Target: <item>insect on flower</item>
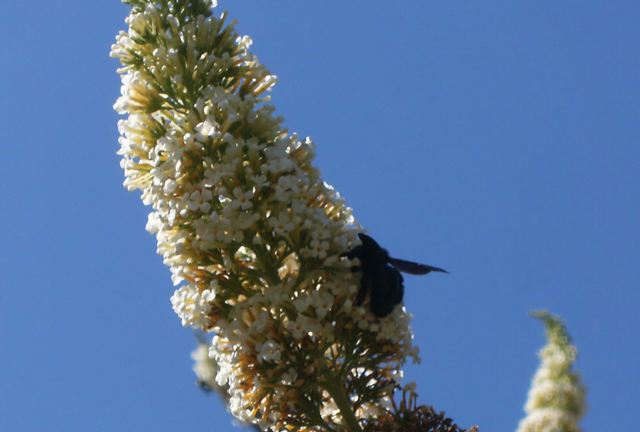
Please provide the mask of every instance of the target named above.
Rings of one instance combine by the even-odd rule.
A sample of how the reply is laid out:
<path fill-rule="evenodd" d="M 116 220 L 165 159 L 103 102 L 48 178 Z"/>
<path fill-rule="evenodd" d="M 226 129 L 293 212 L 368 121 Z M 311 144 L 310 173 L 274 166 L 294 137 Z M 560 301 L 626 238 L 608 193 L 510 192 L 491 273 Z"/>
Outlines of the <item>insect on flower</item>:
<path fill-rule="evenodd" d="M 423 275 L 433 272 L 449 273 L 445 269 L 395 258 L 391 257 L 388 251 L 380 246 L 374 239 L 364 233 L 357 233 L 362 243 L 343 255 L 350 259 L 358 258 L 361 266 L 352 269 L 361 271 L 361 285 L 357 294 L 356 305 L 361 306 L 369 292 L 370 298 L 370 309 L 374 315 L 381 318 L 390 314 L 396 305 L 402 302 L 404 293 L 403 278 L 400 272 L 417 275 Z"/>

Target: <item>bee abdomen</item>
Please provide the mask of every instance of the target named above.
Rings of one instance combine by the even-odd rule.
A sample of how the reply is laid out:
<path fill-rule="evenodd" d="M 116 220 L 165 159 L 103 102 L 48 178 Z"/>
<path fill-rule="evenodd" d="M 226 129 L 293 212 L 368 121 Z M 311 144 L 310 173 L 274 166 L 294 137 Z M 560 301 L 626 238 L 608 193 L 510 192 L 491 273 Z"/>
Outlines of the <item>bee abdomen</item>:
<path fill-rule="evenodd" d="M 404 290 L 403 283 L 403 277 L 396 269 L 388 265 L 386 265 L 377 272 L 378 280 L 373 281 L 371 288 L 370 303 L 370 307 L 373 314 L 378 317 L 384 317 L 390 314 L 396 306 L 402 302 Z"/>

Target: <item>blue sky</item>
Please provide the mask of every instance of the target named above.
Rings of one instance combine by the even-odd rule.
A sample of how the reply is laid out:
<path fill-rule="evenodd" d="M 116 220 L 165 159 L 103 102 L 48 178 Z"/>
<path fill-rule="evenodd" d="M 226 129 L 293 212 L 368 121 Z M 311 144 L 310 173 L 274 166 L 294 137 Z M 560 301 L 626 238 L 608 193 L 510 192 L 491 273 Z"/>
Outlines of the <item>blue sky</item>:
<path fill-rule="evenodd" d="M 635 410 L 640 402 L 640 339 L 637 312 L 640 305 L 640 200 L 640 58 L 638 54 L 640 3 L 631 1 L 603 2 L 421 1 L 385 2 L 222 0 L 220 5 L 239 21 L 239 31 L 253 36 L 255 53 L 280 79 L 272 100 L 290 129 L 313 137 L 318 146 L 317 163 L 326 179 L 344 194 L 360 222 L 395 255 L 446 267 L 451 276 L 406 277 L 406 303 L 415 316 L 413 326 L 424 363 L 407 368 L 407 379 L 417 381 L 422 400 L 448 412 L 461 425 L 479 424 L 487 432 L 513 431 L 521 415 L 530 379 L 537 366 L 536 351 L 544 343 L 542 326 L 526 316 L 532 309 L 547 308 L 565 317 L 580 352 L 578 367 L 588 387 L 590 410 L 583 423 L 585 431 L 632 430 L 637 424 Z M 0 15 L 0 37 L 4 41 L 0 72 L 0 142 L 5 151 L 0 192 L 3 196 L 0 309 L 0 431 L 41 431 L 236 430 L 218 402 L 195 389 L 189 354 L 195 341 L 171 311 L 169 273 L 155 254 L 154 239 L 145 232 L 146 212 L 137 195 L 124 191 L 117 155 L 117 117 L 111 107 L 120 90 L 115 61 L 107 57 L 110 46 L 128 11 L 118 1 L 6 2 Z"/>

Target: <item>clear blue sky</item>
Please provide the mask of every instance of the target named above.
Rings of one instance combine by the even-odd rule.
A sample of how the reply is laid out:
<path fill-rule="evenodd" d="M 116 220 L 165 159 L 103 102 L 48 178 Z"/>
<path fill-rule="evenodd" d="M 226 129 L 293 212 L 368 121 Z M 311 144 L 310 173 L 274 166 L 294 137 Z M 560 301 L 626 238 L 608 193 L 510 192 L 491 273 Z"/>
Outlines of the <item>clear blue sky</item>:
<path fill-rule="evenodd" d="M 400 1 L 220 1 L 239 22 L 239 31 L 253 36 L 256 54 L 280 79 L 273 101 L 291 129 L 313 137 L 318 145 L 317 163 L 326 179 L 344 194 L 363 225 L 395 255 L 449 268 L 451 276 L 407 277 L 406 303 L 415 316 L 413 323 L 424 364 L 408 368 L 408 379 L 417 381 L 422 400 L 446 411 L 463 426 L 478 422 L 485 432 L 514 431 L 543 340 L 543 327 L 526 316 L 531 309 L 547 308 L 565 317 L 581 355 L 578 366 L 589 389 L 589 412 L 584 422 L 585 432 L 635 429 L 640 398 L 640 339 L 637 314 L 640 307 L 640 55 L 640 4 L 636 1 Z M 115 61 L 108 57 L 109 48 L 128 11 L 119 1 L 4 2 L 0 16 L 0 37 L 3 42 L 0 73 L 0 142 L 3 149 L 0 269 L 0 430 L 10 432 L 236 430 L 216 400 L 196 390 L 189 355 L 195 339 L 171 311 L 169 273 L 156 255 L 154 239 L 144 231 L 147 210 L 136 195 L 124 191 L 117 151 L 117 117 L 111 107 L 120 90 Z"/>

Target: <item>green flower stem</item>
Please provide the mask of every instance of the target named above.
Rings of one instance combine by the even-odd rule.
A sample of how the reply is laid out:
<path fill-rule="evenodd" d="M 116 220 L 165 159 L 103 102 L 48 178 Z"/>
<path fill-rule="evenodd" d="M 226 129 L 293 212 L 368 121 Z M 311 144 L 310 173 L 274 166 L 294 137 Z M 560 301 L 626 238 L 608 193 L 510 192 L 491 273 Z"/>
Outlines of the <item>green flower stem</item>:
<path fill-rule="evenodd" d="M 362 431 L 357 418 L 352 408 L 352 405 L 344 388 L 341 384 L 340 378 L 336 375 L 328 371 L 325 374 L 325 379 L 321 384 L 330 395 L 338 407 L 342 415 L 344 421 L 350 432 L 362 432 Z"/>

